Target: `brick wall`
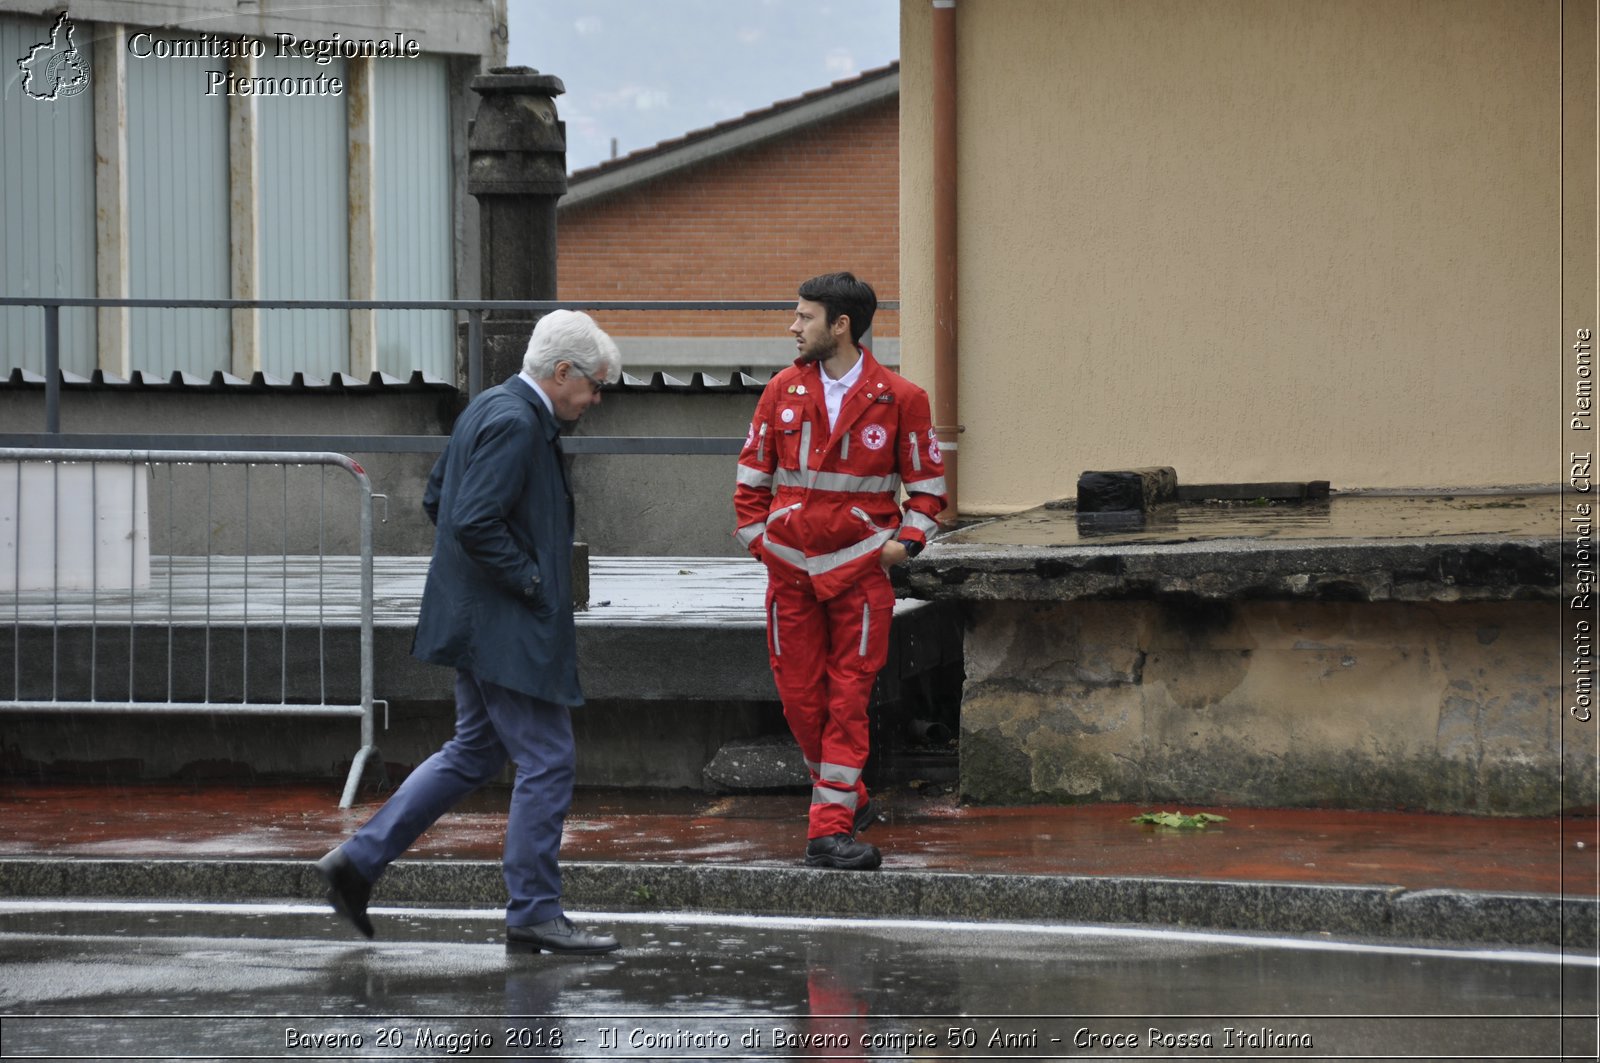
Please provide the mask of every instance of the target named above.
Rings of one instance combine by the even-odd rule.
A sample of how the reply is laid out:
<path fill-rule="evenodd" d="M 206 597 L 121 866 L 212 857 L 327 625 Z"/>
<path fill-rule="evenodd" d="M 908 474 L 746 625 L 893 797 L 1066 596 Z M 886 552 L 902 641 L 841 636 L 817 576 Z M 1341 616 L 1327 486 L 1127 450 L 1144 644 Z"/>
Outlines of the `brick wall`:
<path fill-rule="evenodd" d="M 561 299 L 732 299 L 793 300 L 798 282 L 818 273 L 847 269 L 872 284 L 881 300 L 899 299 L 898 226 L 898 99 L 890 99 L 836 119 L 560 212 L 558 230 L 558 292 Z M 781 337 L 792 319 L 790 312 L 698 312 L 613 312 L 594 315 L 604 328 L 616 336 Z M 874 336 L 898 336 L 898 312 L 880 311 L 874 321 Z"/>

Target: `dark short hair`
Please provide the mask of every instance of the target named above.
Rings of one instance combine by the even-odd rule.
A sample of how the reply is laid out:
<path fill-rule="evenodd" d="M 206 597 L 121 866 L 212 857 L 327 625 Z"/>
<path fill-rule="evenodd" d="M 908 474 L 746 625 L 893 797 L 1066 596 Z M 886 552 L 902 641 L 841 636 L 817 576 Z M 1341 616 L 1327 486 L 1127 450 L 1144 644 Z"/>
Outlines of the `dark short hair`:
<path fill-rule="evenodd" d="M 852 342 L 858 344 L 862 335 L 869 329 L 877 306 L 877 298 L 871 286 L 847 271 L 816 276 L 802 283 L 798 290 L 799 298 L 823 305 L 826 311 L 825 324 L 830 326 L 842 313 L 849 317 Z"/>

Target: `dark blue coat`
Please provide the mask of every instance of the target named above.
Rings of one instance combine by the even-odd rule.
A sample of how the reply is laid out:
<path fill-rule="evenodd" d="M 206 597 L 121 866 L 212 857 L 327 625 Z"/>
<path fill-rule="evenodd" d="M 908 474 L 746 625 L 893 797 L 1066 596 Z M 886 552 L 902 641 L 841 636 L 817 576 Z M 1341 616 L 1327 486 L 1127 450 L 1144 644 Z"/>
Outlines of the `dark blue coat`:
<path fill-rule="evenodd" d="M 574 524 L 573 502 L 557 440 L 560 426 L 525 379 L 517 375 L 477 396 L 457 420 L 447 447 L 432 470 L 423 505 L 436 526 L 436 538 L 412 653 L 423 661 L 468 670 L 484 680 L 558 704 L 581 706 L 572 600 L 571 565 Z"/>

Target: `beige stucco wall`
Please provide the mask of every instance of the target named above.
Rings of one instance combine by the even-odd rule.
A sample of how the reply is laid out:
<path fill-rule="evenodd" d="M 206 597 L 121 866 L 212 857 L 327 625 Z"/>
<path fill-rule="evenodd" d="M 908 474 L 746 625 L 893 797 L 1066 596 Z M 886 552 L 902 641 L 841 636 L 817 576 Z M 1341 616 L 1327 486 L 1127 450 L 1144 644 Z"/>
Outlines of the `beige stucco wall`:
<path fill-rule="evenodd" d="M 1189 483 L 1327 479 L 1337 488 L 1530 484 L 1560 481 L 1560 209 L 1561 3 L 1544 0 L 957 0 L 959 164 L 960 485 L 963 514 L 1009 512 L 1073 494 L 1080 471 L 1166 464 Z M 902 0 L 902 226 L 903 370 L 932 386 L 930 0 Z"/>

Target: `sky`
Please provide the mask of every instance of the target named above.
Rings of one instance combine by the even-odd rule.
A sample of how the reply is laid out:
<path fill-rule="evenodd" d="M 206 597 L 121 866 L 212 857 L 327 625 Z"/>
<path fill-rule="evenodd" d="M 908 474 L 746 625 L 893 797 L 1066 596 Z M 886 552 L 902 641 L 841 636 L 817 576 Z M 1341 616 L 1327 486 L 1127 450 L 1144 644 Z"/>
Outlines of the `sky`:
<path fill-rule="evenodd" d="M 623 155 L 893 62 L 899 57 L 899 0 L 508 0 L 508 64 L 529 66 L 562 79 L 567 92 L 555 102 L 567 129 L 569 171 L 587 168 L 612 157 L 612 137 Z"/>

